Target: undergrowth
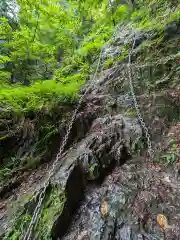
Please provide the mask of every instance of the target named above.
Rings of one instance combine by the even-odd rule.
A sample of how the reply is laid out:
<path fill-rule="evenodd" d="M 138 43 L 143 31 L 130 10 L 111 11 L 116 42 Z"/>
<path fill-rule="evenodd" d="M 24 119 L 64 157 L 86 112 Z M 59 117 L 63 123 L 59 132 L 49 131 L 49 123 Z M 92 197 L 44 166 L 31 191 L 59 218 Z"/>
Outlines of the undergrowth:
<path fill-rule="evenodd" d="M 38 82 L 28 87 L 16 86 L 18 87 L 4 88 L 0 89 L 0 99 L 1 117 L 11 115 L 14 113 L 17 115 L 21 115 L 30 111 L 35 112 L 43 109 L 46 110 L 50 110 L 54 105 L 58 106 L 60 104 L 70 104 L 76 102 L 78 98 L 78 92 L 82 82 L 71 81 L 71 83 L 64 84 L 58 83 L 54 80 L 48 80 L 46 81 Z"/>
<path fill-rule="evenodd" d="M 4 180 L 8 179 L 16 174 L 29 169 L 33 169 L 37 167 L 43 157 L 43 156 L 50 157 L 51 152 L 49 149 L 55 136 L 57 136 L 62 118 L 67 119 L 68 107 L 72 108 L 79 98 L 78 93 L 80 87 L 82 83 L 82 81 L 77 82 L 76 80 L 69 83 L 62 84 L 53 80 L 48 80 L 32 84 L 31 86 L 25 87 L 17 85 L 13 87 L 5 87 L 0 89 L 0 144 L 1 142 L 0 148 L 1 152 L 0 180 Z M 14 145 L 10 145 L 12 140 L 14 141 Z M 7 150 L 11 147 L 11 151 Z"/>
<path fill-rule="evenodd" d="M 174 164 L 180 161 L 180 144 L 174 143 L 172 145 L 166 153 L 161 156 L 160 161 L 165 164 L 167 165 L 172 164 Z"/>
<path fill-rule="evenodd" d="M 163 31 L 166 24 L 173 21 L 174 20 L 180 19 L 180 5 L 178 1 L 174 2 L 171 0 L 160 0 L 156 1 L 150 0 L 145 0 L 143 6 L 141 5 L 139 9 L 135 11 L 131 14 L 131 19 L 135 22 L 134 24 L 136 28 L 143 29 L 147 31 L 156 29 L 160 31 Z"/>

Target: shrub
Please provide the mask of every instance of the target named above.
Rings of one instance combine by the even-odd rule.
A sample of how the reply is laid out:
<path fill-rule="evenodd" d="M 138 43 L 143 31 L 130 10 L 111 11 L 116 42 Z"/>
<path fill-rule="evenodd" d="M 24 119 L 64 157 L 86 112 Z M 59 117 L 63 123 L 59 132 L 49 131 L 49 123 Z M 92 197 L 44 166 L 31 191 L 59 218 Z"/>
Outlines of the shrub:
<path fill-rule="evenodd" d="M 79 89 L 81 84 L 76 81 L 72 81 L 65 85 L 58 83 L 54 80 L 43 81 L 37 82 L 30 86 L 26 87 L 19 86 L 11 88 L 4 88 L 0 90 L 0 100 L 1 116 L 5 114 L 10 114 L 14 113 L 18 114 L 22 114 L 29 111 L 33 111 L 33 112 L 52 107 L 52 106 L 62 104 L 70 104 L 76 101 L 78 97 L 77 93 Z"/>

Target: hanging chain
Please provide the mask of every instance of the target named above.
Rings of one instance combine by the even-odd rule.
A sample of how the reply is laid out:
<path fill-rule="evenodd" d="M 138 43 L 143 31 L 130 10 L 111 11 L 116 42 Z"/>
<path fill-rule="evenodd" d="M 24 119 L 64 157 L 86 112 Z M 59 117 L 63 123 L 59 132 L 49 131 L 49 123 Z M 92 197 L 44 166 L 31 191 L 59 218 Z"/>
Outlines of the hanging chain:
<path fill-rule="evenodd" d="M 38 197 L 38 202 L 33 213 L 32 219 L 24 236 L 22 239 L 24 240 L 28 240 L 30 239 L 32 234 L 33 228 L 37 222 L 39 217 L 40 217 L 41 213 L 42 204 L 45 197 L 46 191 L 49 185 L 51 179 L 58 164 L 63 152 L 68 140 L 74 122 L 76 118 L 76 116 L 83 101 L 85 96 L 86 96 L 95 80 L 98 70 L 99 67 L 102 54 L 102 49 L 99 56 L 98 62 L 95 73 L 92 80 L 84 93 L 81 97 L 77 106 L 73 114 L 66 134 L 64 138 L 61 146 L 54 162 L 47 178 L 44 183 L 40 193 Z M 145 133 L 146 139 L 147 139 L 148 151 L 150 158 L 154 158 L 154 151 L 152 145 L 151 138 L 147 127 L 142 117 L 138 103 L 136 97 L 134 90 L 132 79 L 131 60 L 132 54 L 135 44 L 136 39 L 134 39 L 132 49 L 129 54 L 128 69 L 129 81 L 131 93 L 134 102 L 134 106 L 135 106 L 138 118 L 143 129 Z M 60 168 L 64 162 L 62 160 L 59 166 Z"/>
<path fill-rule="evenodd" d="M 31 238 L 32 232 L 35 225 L 38 221 L 39 216 L 40 218 L 41 212 L 42 204 L 46 194 L 46 191 L 50 183 L 50 180 L 54 174 L 54 172 L 58 164 L 63 152 L 68 140 L 70 133 L 72 129 L 73 124 L 76 118 L 76 116 L 85 97 L 91 88 L 96 78 L 97 73 L 99 68 L 101 58 L 103 50 L 103 48 L 102 48 L 100 53 L 96 69 L 92 80 L 84 93 L 81 97 L 77 106 L 73 114 L 68 128 L 66 134 L 64 138 L 61 146 L 55 160 L 49 173 L 47 178 L 44 183 L 40 193 L 38 196 L 38 202 L 33 213 L 33 215 L 31 221 L 25 234 L 23 238 L 21 239 L 26 240 L 32 239 Z M 62 160 L 59 166 L 60 168 L 64 162 Z"/>
<path fill-rule="evenodd" d="M 148 148 L 148 152 L 150 159 L 153 159 L 154 155 L 155 154 L 152 146 L 151 137 L 149 133 L 149 131 L 147 127 L 146 126 L 145 121 L 144 121 L 140 111 L 140 107 L 139 107 L 135 93 L 133 84 L 132 79 L 133 79 L 132 74 L 131 64 L 132 58 L 132 54 L 135 46 L 136 38 L 134 38 L 134 39 L 131 51 L 129 52 L 128 63 L 127 65 L 128 69 L 128 73 L 130 89 L 134 104 L 139 121 L 145 133 L 145 134 L 147 141 Z"/>

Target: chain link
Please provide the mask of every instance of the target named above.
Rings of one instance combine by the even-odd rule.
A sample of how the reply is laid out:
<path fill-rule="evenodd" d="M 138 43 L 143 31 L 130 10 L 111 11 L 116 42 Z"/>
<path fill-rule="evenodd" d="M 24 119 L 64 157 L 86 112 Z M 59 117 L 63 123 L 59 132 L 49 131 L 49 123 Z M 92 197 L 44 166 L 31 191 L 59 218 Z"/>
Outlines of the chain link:
<path fill-rule="evenodd" d="M 128 68 L 129 82 L 131 94 L 134 102 L 134 104 L 138 118 L 140 122 L 141 126 L 143 129 L 145 133 L 146 139 L 147 139 L 148 151 L 150 159 L 153 159 L 155 153 L 154 152 L 151 140 L 151 136 L 150 136 L 148 128 L 146 126 L 145 121 L 144 121 L 140 111 L 140 108 L 137 101 L 136 97 L 132 80 L 134 78 L 132 78 L 131 61 L 133 51 L 135 46 L 136 38 L 134 38 L 134 39 L 131 51 L 130 50 L 128 59 L 129 58 L 127 66 Z"/>
<path fill-rule="evenodd" d="M 44 183 L 40 193 L 38 196 L 38 202 L 33 213 L 33 215 L 31 221 L 25 234 L 22 238 L 23 240 L 27 240 L 31 239 L 32 232 L 35 225 L 38 221 L 39 216 L 40 218 L 41 212 L 42 204 L 45 197 L 46 191 L 50 183 L 50 179 L 51 179 L 58 164 L 63 152 L 68 140 L 70 133 L 72 129 L 73 124 L 76 118 L 76 116 L 83 101 L 85 97 L 91 88 L 96 78 L 97 73 L 99 68 L 101 58 L 103 50 L 103 48 L 102 48 L 100 53 L 96 69 L 92 80 L 84 93 L 81 97 L 77 106 L 73 114 L 68 128 L 66 134 L 64 138 L 61 146 L 54 162 L 47 178 Z M 62 160 L 59 166 L 60 168 L 64 162 Z"/>

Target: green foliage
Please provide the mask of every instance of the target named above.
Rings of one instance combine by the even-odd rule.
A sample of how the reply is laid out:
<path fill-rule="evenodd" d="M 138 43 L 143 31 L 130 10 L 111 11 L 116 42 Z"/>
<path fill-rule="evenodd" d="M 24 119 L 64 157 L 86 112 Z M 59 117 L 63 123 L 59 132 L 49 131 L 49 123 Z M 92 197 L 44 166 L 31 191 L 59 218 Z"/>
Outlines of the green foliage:
<path fill-rule="evenodd" d="M 0 35 L 1 39 L 5 39 L 10 40 L 12 33 L 12 28 L 8 22 L 8 19 L 4 17 L 0 17 Z"/>
<path fill-rule="evenodd" d="M 4 70 L 0 71 L 0 87 L 3 88 L 2 82 L 3 84 L 7 84 L 3 87 L 7 87 L 8 80 L 10 79 L 10 73 L 6 71 L 2 71 Z"/>
<path fill-rule="evenodd" d="M 10 59 L 8 56 L 7 56 L 0 56 L 0 64 L 3 64 L 11 60 Z"/>
<path fill-rule="evenodd" d="M 113 65 L 114 61 L 112 58 L 108 58 L 105 62 L 104 65 L 104 69 L 107 69 Z"/>
<path fill-rule="evenodd" d="M 176 20 L 179 20 L 180 18 L 180 10 L 178 10 L 176 11 L 172 13 L 171 12 L 170 21 Z"/>
<path fill-rule="evenodd" d="M 22 233 L 22 229 L 24 229 L 24 225 L 25 226 L 30 222 L 31 218 L 32 217 L 28 214 L 24 214 L 20 216 L 19 216 L 14 219 L 14 227 L 7 230 L 6 234 L 5 235 L 4 240 L 16 240 L 20 239 Z"/>
<path fill-rule="evenodd" d="M 4 182 L 9 179 L 16 174 L 20 173 L 23 171 L 28 170 L 32 170 L 36 168 L 39 164 L 41 160 L 41 158 L 44 152 L 42 152 L 44 149 L 44 145 L 42 148 L 42 144 L 46 144 L 47 144 L 48 140 L 51 139 L 51 138 L 54 133 L 55 132 L 49 132 L 34 146 L 33 146 L 31 150 L 35 149 L 34 152 L 34 157 L 32 153 L 30 156 L 25 156 L 21 157 L 21 158 L 16 156 L 6 159 L 4 159 L 4 164 L 0 166 L 0 181 L 4 181 Z M 36 153 L 37 151 L 37 155 Z"/>
<path fill-rule="evenodd" d="M 125 116 L 129 116 L 134 117 L 137 115 L 136 109 L 132 108 L 128 108 L 125 112 L 125 114 L 124 112 Z"/>
<path fill-rule="evenodd" d="M 115 22 L 118 22 L 116 23 L 126 20 L 129 16 L 129 10 L 127 5 L 121 5 L 117 7 L 112 17 L 113 19 L 114 17 Z"/>
<path fill-rule="evenodd" d="M 179 144 L 173 143 L 168 152 L 165 154 L 161 156 L 161 161 L 167 165 L 176 163 L 177 162 L 180 160 L 180 146 Z"/>
<path fill-rule="evenodd" d="M 142 137 L 137 137 L 133 142 L 131 148 L 132 153 L 134 153 L 140 155 L 144 150 L 145 145 L 144 147 L 145 144 L 144 143 L 144 138 Z"/>
<path fill-rule="evenodd" d="M 53 187 L 50 192 L 48 196 L 48 193 L 43 206 L 43 208 L 42 215 L 37 227 L 37 231 L 35 235 L 35 238 L 44 240 L 51 239 L 51 229 L 53 224 L 56 219 L 57 216 L 60 216 L 63 211 L 64 205 L 66 200 L 65 191 L 56 187 Z"/>
<path fill-rule="evenodd" d="M 142 6 L 131 14 L 131 20 L 135 22 L 135 27 L 146 30 L 158 29 L 159 31 L 163 31 L 166 24 L 167 23 L 173 20 L 175 20 L 180 19 L 179 8 L 180 10 L 180 5 L 177 1 L 176 7 L 174 11 L 172 11 L 172 7 L 175 7 L 172 1 L 166 0 L 160 0 L 156 1 L 150 0 L 146 0 L 142 8 Z"/>
<path fill-rule="evenodd" d="M 0 169 L 0 180 L 6 180 L 20 171 L 34 168 L 39 164 L 53 139 L 57 135 L 61 119 L 57 112 L 60 106 L 76 103 L 79 97 L 78 92 L 81 86 L 92 72 L 93 66 L 103 45 L 111 38 L 116 24 L 128 22 L 129 26 L 145 31 L 158 30 L 158 39 L 144 41 L 137 49 L 137 59 L 143 61 L 152 61 L 154 56 L 164 58 L 157 46 L 163 43 L 163 34 L 165 27 L 170 21 L 180 19 L 180 6 L 177 0 L 172 11 L 173 1 L 165 0 L 139 0 L 134 2 L 133 11 L 128 1 L 122 1 L 123 5 L 118 3 L 119 1 L 98 0 L 76 1 L 66 1 L 64 6 L 63 1 L 53 0 L 16 0 L 19 5 L 18 21 L 12 23 L 15 16 L 11 17 L 8 13 L 11 0 L 3 0 L 0 4 L 6 11 L 1 14 L 0 20 L 0 119 L 3 123 L 7 120 L 13 121 L 8 125 L 1 132 L 0 142 L 7 143 L 12 140 L 10 128 L 16 126 L 16 121 L 33 117 L 39 124 L 35 130 L 37 135 L 30 135 L 32 141 L 28 146 L 28 151 L 20 157 L 13 153 L 8 157 L 1 156 L 3 164 Z M 46 198 L 43 207 L 42 217 L 37 227 L 36 239 L 50 239 L 50 232 L 54 218 L 62 213 L 66 199 L 64 189 L 52 188 Z M 16 216 L 14 226 L 7 231 L 5 239 L 20 239 L 22 233 L 31 219 L 30 213 L 24 209 Z M 128 56 L 130 44 L 121 47 L 121 56 L 107 59 L 104 65 L 104 69 L 108 69 L 113 65 L 124 60 Z M 173 144 L 169 152 L 162 156 L 161 160 L 168 164 L 178 161 L 180 152 L 179 146 Z M 138 88 L 143 84 L 149 89 L 154 89 L 162 83 L 161 75 L 157 71 L 158 79 L 154 78 L 149 82 L 143 74 L 142 81 L 138 81 Z M 138 137 L 132 144 L 132 153 L 140 154 L 144 148 L 144 139 Z M 165 104 L 158 105 L 159 112 L 174 118 L 176 113 L 172 107 Z M 116 106 L 116 101 L 108 101 L 105 111 L 111 112 Z M 95 177 L 98 165 L 96 163 L 89 166 L 91 178 Z M 134 117 L 136 113 L 133 109 L 129 109 L 123 114 Z M 120 82 L 112 86 L 119 89 L 123 88 L 123 84 Z M 180 66 L 175 66 L 178 72 Z M 147 55 L 143 54 L 146 50 Z M 162 48 L 166 52 L 165 47 Z"/>
<path fill-rule="evenodd" d="M 31 79 L 43 79 L 42 72 L 40 77 L 37 73 L 42 71 L 42 64 L 44 67 L 44 74 L 48 72 L 51 77 L 62 71 L 57 67 L 57 63 L 59 60 L 59 48 L 63 49 L 63 58 L 61 55 L 61 65 L 63 69 L 67 59 L 71 59 L 75 56 L 85 63 L 91 64 L 93 58 L 99 51 L 99 50 L 110 37 L 113 29 L 112 18 L 116 20 L 117 23 L 125 18 L 127 14 L 127 7 L 123 5 L 118 7 L 115 12 L 111 12 L 108 6 L 108 1 L 104 0 L 103 2 L 97 1 L 93 3 L 89 0 L 85 2 L 80 2 L 68 1 L 66 9 L 65 7 L 57 1 L 50 2 L 45 0 L 41 1 L 39 0 L 34 3 L 28 0 L 19 0 L 18 3 L 20 7 L 19 18 L 19 27 L 13 30 L 8 22 L 8 18 L 1 17 L 0 34 L 6 41 L 1 44 L 5 48 L 8 55 L 4 56 L 8 62 L 13 63 L 11 69 L 8 69 L 18 78 L 16 81 L 26 82 L 30 83 Z M 76 64 L 77 70 L 81 69 L 81 65 Z"/>
<path fill-rule="evenodd" d="M 2 40 L 0 43 L 0 99 L 1 119 L 26 116 L 30 113 L 34 113 L 41 112 L 46 113 L 61 105 L 77 102 L 78 96 L 78 91 L 81 85 L 85 82 L 92 70 L 92 66 L 96 61 L 101 48 L 111 37 L 114 30 L 114 25 L 123 22 L 130 21 L 134 27 L 149 29 L 159 29 L 162 34 L 165 24 L 172 19 L 179 19 L 179 4 L 176 4 L 176 11 L 170 11 L 172 2 L 161 0 L 156 1 L 152 0 L 146 0 L 144 5 L 138 1 L 134 6 L 134 10 L 132 11 L 130 4 L 124 5 L 127 1 L 123 1 L 123 5 L 116 1 L 110 2 L 106 0 L 101 1 L 97 0 L 77 1 L 70 1 L 66 2 L 66 7 L 58 1 L 38 0 L 34 2 L 33 0 L 18 0 L 19 7 L 18 19 L 18 23 L 13 25 L 5 14 L 0 19 L 0 36 Z M 150 41 L 145 41 L 140 45 L 138 50 L 149 50 L 147 59 L 151 57 L 150 52 L 154 54 L 152 48 L 162 43 L 163 38 L 159 35 L 158 39 Z M 114 59 L 108 58 L 104 64 L 104 70 L 117 63 L 122 61 L 128 55 L 129 47 L 125 45 L 121 50 L 121 55 Z M 37 146 L 42 146 L 47 143 L 50 138 L 57 133 L 57 126 L 53 126 L 38 141 Z M 148 88 L 154 89 L 158 84 L 163 83 L 161 79 L 155 80 L 148 85 Z M 9 134 L 5 134 L 1 136 L 1 141 L 8 139 Z M 128 111 L 126 115 L 134 115 L 134 111 Z M 27 87 L 20 86 L 22 83 L 30 86 Z M 10 0 L 5 3 L 7 9 Z M 41 79 L 50 79 L 47 81 L 41 81 Z M 33 161 L 30 157 L 29 162 Z"/>
<path fill-rule="evenodd" d="M 98 165 L 99 164 L 95 163 L 91 165 L 89 165 L 89 169 L 90 177 L 93 178 L 95 177 L 95 172 L 98 167 Z"/>
<path fill-rule="evenodd" d="M 7 179 L 12 176 L 12 175 L 14 171 L 14 169 L 15 169 L 19 166 L 20 162 L 20 159 L 18 159 L 14 157 L 13 156 L 10 160 L 9 158 L 8 164 L 7 162 L 6 166 L 1 166 L 0 171 L 0 180 Z"/>
<path fill-rule="evenodd" d="M 36 229 L 36 239 L 40 239 L 44 240 L 51 239 L 50 232 L 51 228 L 56 216 L 56 214 L 60 215 L 62 213 L 64 206 L 64 204 L 66 200 L 65 191 L 56 187 L 52 187 L 49 192 L 46 196 L 43 206 L 42 216 Z M 4 240 L 19 240 L 22 235 L 22 231 L 27 228 L 28 225 L 31 219 L 31 214 L 29 213 L 28 206 L 32 204 L 34 201 L 32 196 L 25 196 L 27 197 L 19 202 L 14 202 L 14 205 L 16 205 L 16 207 L 13 211 L 14 218 L 12 222 L 12 226 L 10 226 L 7 230 L 5 235 Z"/>
<path fill-rule="evenodd" d="M 51 3 L 46 0 L 33 2 L 28 0 L 18 0 L 19 8 L 19 18 L 18 27 L 11 26 L 7 17 L 1 17 L 0 32 L 1 38 L 6 39 L 1 44 L 4 54 L 2 57 L 1 62 L 9 64 L 4 67 L 14 78 L 16 82 L 21 82 L 26 85 L 37 79 L 52 79 L 53 77 L 59 81 L 66 82 L 67 75 L 77 72 L 81 72 L 80 81 L 83 83 L 86 79 L 90 69 L 90 65 L 95 61 L 100 49 L 111 36 L 114 27 L 113 22 L 118 23 L 126 19 L 129 13 L 128 9 L 126 5 L 119 5 L 115 2 L 109 5 L 109 1 L 105 0 L 101 1 L 93 1 L 89 0 L 85 2 L 68 1 L 65 8 L 63 4 L 55 0 Z M 59 69 L 59 60 L 62 66 Z M 60 55 L 60 49 L 64 51 Z M 7 2 L 7 6 L 10 4 Z"/>
<path fill-rule="evenodd" d="M 108 58 L 104 63 L 103 67 L 104 69 L 108 69 L 117 64 L 118 64 L 124 60 L 127 55 L 128 57 L 128 49 L 125 47 L 121 49 L 121 55 L 113 58 Z"/>
<path fill-rule="evenodd" d="M 80 85 L 80 83 L 74 81 L 69 84 L 63 85 L 58 83 L 54 80 L 50 80 L 48 81 L 43 81 L 35 83 L 29 87 L 23 87 L 17 86 L 17 87 L 1 89 L 0 92 L 0 98 L 1 116 L 6 115 L 7 116 L 14 113 L 15 114 L 21 115 L 30 111 L 35 111 L 33 112 L 39 111 L 43 109 L 47 111 L 52 107 L 60 105 L 58 104 L 63 104 L 72 103 L 76 101 L 78 96 L 77 95 Z"/>
<path fill-rule="evenodd" d="M 8 142 L 12 135 L 20 134 L 23 126 L 23 138 L 27 139 L 26 132 L 31 131 L 32 135 L 33 140 L 27 149 L 25 156 L 19 156 L 13 153 L 12 157 L 8 158 L 2 159 L 3 163 L 0 169 L 0 180 L 4 180 L 9 178 L 18 173 L 27 169 L 35 169 L 40 162 L 43 155 L 48 153 L 48 146 L 58 131 L 57 125 L 59 120 L 53 124 L 53 117 L 47 118 L 46 115 L 50 114 L 61 106 L 69 105 L 75 103 L 78 99 L 78 93 L 81 82 L 76 81 L 76 79 L 69 79 L 72 81 L 65 83 L 67 84 L 58 83 L 54 80 L 36 82 L 29 87 L 25 87 L 17 85 L 13 87 L 4 86 L 4 88 L 0 89 L 0 98 L 1 120 L 2 126 L 6 127 L 6 119 L 13 119 L 14 124 L 8 127 L 7 131 L 1 131 L 0 142 L 8 143 Z M 40 121 L 40 128 L 31 129 L 35 124 L 30 122 L 30 126 L 21 124 L 21 120 L 29 116 L 35 116 L 36 122 Z M 41 117 L 42 113 L 44 116 L 44 121 Z M 32 133 L 35 129 L 36 133 Z M 41 120 L 38 121 L 39 116 Z M 34 140 L 33 136 L 36 136 Z"/>

